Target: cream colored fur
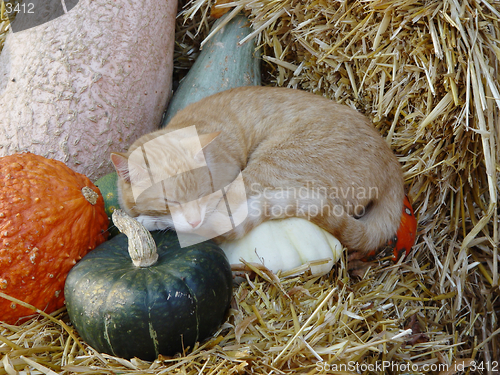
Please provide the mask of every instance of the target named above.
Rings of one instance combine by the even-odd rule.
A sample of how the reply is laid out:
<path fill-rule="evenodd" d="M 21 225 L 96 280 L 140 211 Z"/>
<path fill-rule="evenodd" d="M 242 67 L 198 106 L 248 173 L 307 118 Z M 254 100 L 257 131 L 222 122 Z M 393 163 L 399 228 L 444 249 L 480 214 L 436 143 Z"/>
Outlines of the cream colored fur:
<path fill-rule="evenodd" d="M 265 220 L 287 217 L 304 217 L 332 234 L 351 250 L 368 251 L 377 249 L 394 236 L 400 223 L 404 194 L 402 172 L 396 157 L 366 117 L 349 107 L 304 91 L 281 88 L 257 87 L 245 87 L 226 91 L 209 97 L 189 106 L 177 114 L 166 128 L 143 136 L 134 143 L 127 154 L 112 154 L 112 160 L 120 176 L 119 185 L 121 205 L 131 215 L 138 218 L 150 229 L 173 228 L 173 220 L 166 201 L 174 208 L 176 217 L 177 230 L 188 232 L 200 227 L 212 215 L 217 215 L 217 202 L 206 199 L 195 200 L 208 195 L 226 185 L 242 171 L 246 191 L 235 193 L 233 200 L 246 202 L 240 209 L 248 208 L 248 216 L 243 223 L 215 240 L 239 238 Z M 130 173 L 136 173 L 135 178 L 149 178 L 146 171 L 133 171 L 126 160 L 131 152 L 147 142 L 167 133 L 193 125 L 197 128 L 206 163 L 212 174 L 212 181 L 207 173 L 194 175 L 185 173 L 143 192 L 138 201 L 134 199 L 130 184 Z M 179 171 L 189 169 L 193 158 L 202 158 L 190 145 L 190 140 L 176 139 L 148 150 L 149 157 L 161 160 L 166 177 Z M 163 196 L 168 189 L 168 198 Z"/>

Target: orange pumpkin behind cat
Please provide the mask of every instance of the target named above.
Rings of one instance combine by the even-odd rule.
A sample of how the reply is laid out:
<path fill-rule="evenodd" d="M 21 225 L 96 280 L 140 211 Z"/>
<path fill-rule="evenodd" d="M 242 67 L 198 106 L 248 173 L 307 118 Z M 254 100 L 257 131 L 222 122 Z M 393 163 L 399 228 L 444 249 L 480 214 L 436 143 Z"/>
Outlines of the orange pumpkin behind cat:
<path fill-rule="evenodd" d="M 406 257 L 415 243 L 417 226 L 417 222 L 409 197 L 405 195 L 403 203 L 403 209 L 401 217 L 400 225 L 396 234 L 393 239 L 389 240 L 386 245 L 380 249 L 371 251 L 361 259 L 364 261 L 368 261 L 385 256 L 387 250 L 392 251 L 392 259 L 395 263 L 404 254 Z"/>
<path fill-rule="evenodd" d="M 415 242 L 417 225 L 417 221 L 413 211 L 411 203 L 408 197 L 409 196 L 405 196 L 401 222 L 396 235 L 396 240 L 394 244 L 393 256 L 393 260 L 396 261 L 403 255 L 403 251 L 407 255 L 408 255 Z"/>

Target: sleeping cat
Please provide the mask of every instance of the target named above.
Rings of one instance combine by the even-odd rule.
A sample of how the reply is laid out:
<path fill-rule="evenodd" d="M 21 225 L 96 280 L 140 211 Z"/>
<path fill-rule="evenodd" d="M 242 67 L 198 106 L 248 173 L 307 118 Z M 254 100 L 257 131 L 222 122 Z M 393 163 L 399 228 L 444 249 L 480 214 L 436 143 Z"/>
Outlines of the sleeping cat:
<path fill-rule="evenodd" d="M 350 250 L 369 252 L 377 249 L 394 237 L 400 223 L 404 197 L 403 180 L 400 165 L 391 150 L 366 117 L 349 107 L 301 90 L 252 86 L 233 89 L 210 96 L 181 110 L 165 128 L 143 136 L 133 143 L 127 154 L 111 153 L 111 159 L 119 176 L 118 188 L 121 207 L 151 230 L 171 228 L 180 233 L 196 233 L 219 240 L 240 238 L 264 221 L 289 217 L 303 217 L 336 236 Z M 227 211 L 232 213 L 231 225 L 227 225 Z"/>

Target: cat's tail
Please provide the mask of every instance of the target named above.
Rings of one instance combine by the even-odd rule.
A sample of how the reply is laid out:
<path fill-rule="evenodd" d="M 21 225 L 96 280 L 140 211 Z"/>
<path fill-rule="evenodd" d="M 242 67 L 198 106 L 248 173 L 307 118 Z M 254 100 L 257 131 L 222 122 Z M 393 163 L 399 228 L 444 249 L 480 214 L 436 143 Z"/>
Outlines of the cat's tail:
<path fill-rule="evenodd" d="M 340 242 L 350 250 L 355 251 L 360 251 L 364 253 L 369 253 L 377 250 L 395 238 L 397 232 L 401 222 L 403 210 L 403 204 L 405 197 L 403 188 L 394 187 L 389 191 L 384 192 L 378 199 L 374 199 L 366 206 L 364 215 L 357 217 L 349 215 L 345 212 L 338 219 L 338 231 L 333 235 L 338 238 Z"/>

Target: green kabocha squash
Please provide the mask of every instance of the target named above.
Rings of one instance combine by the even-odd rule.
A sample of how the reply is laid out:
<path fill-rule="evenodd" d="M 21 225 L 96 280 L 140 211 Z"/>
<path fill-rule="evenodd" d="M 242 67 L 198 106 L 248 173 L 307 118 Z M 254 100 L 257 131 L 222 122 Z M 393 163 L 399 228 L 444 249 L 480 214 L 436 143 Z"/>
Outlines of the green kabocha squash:
<path fill-rule="evenodd" d="M 180 249 L 176 234 L 172 232 L 148 232 L 142 225 L 119 210 L 114 210 L 113 217 L 115 224 L 123 233 L 106 242 L 84 257 L 71 271 L 67 278 L 65 287 L 66 305 L 70 319 L 83 340 L 99 351 L 125 358 L 137 357 L 146 360 L 155 360 L 159 354 L 172 355 L 206 338 L 219 328 L 225 318 L 232 296 L 232 274 L 227 258 L 219 247 L 210 241 Z"/>
<path fill-rule="evenodd" d="M 195 62 L 179 85 L 170 102 L 162 126 L 166 126 L 177 112 L 187 106 L 213 94 L 233 88 L 242 86 L 261 85 L 260 57 L 256 52 L 255 38 L 241 45 L 237 44 L 253 31 L 247 18 L 243 15 L 239 14 L 230 19 L 228 13 L 219 19 L 214 25 L 211 32 L 212 36 L 203 47 Z"/>
<path fill-rule="evenodd" d="M 117 177 L 118 177 L 116 172 L 112 172 L 102 177 L 95 182 L 95 184 L 99 189 L 104 199 L 105 211 L 108 217 L 109 221 L 109 226 L 108 231 L 111 238 L 120 233 L 114 224 L 112 220 L 112 214 L 115 210 L 120 208 L 118 197 L 117 184 Z"/>

